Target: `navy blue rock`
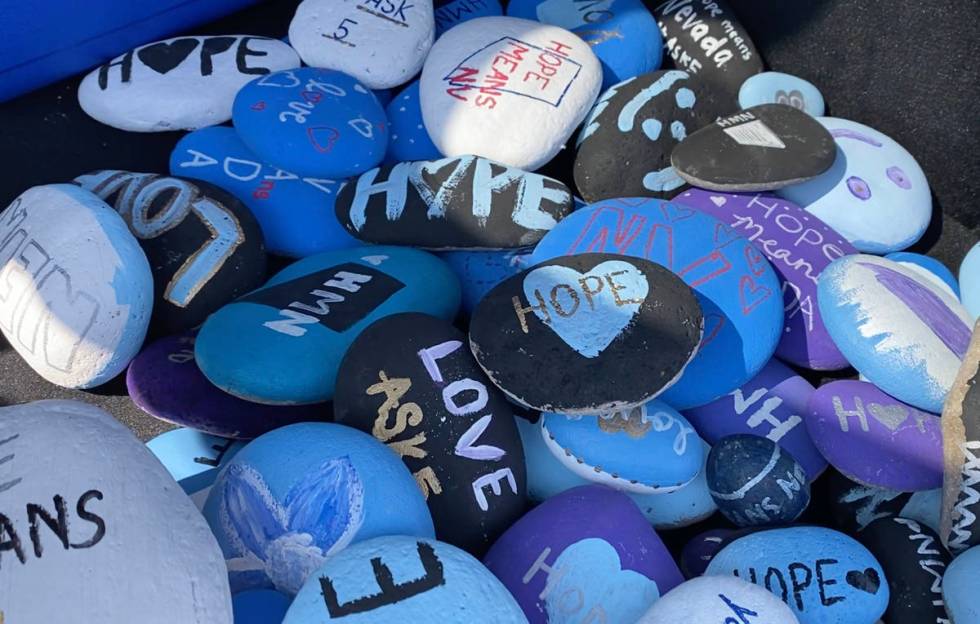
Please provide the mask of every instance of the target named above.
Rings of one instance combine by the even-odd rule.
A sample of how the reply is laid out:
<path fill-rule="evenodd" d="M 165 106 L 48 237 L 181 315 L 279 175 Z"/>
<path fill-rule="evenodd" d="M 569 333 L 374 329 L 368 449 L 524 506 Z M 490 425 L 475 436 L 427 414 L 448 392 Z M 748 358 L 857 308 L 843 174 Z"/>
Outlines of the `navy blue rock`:
<path fill-rule="evenodd" d="M 385 161 L 388 165 L 406 161 L 431 160 L 441 158 L 442 154 L 434 144 L 428 134 L 423 122 L 419 97 L 419 81 L 415 80 L 408 85 L 392 99 L 385 109 L 389 124 L 389 143 Z M 472 0 L 477 1 L 489 2 L 489 0 Z"/>
<path fill-rule="evenodd" d="M 499 0 L 452 0 L 448 2 L 437 0 L 434 10 L 434 16 L 436 28 L 436 38 L 440 36 L 447 30 L 463 22 L 479 17 L 502 15 L 503 11 Z"/>

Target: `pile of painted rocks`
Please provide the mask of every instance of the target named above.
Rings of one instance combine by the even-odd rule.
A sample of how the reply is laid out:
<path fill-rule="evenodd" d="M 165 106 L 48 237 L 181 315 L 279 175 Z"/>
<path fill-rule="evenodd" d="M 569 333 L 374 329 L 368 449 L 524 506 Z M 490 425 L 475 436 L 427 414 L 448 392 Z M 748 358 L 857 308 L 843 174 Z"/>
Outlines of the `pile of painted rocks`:
<path fill-rule="evenodd" d="M 791 75 L 768 71 L 735 15 L 721 1 L 559 0 L 458 0 L 436 8 L 427 0 L 304 0 L 284 41 L 241 35 L 176 38 L 142 46 L 92 71 L 78 87 L 81 107 L 104 124 L 136 132 L 189 129 L 173 150 L 169 172 L 83 171 L 72 181 L 28 189 L 0 215 L 0 326 L 5 337 L 41 377 L 67 388 L 94 388 L 125 372 L 131 399 L 148 414 L 182 426 L 143 445 L 107 414 L 82 402 L 48 401 L 0 409 L 0 621 L 12 623 L 564 623 L 904 624 L 980 622 L 980 389 L 980 342 L 972 328 L 980 309 L 980 246 L 967 257 L 957 279 L 937 261 L 904 250 L 920 239 L 933 213 L 927 180 L 912 154 L 886 135 L 857 121 L 827 117 L 818 87 Z M 694 537 L 671 551 L 660 536 L 682 526 Z M 798 521 L 814 505 L 825 507 L 826 527 Z M 802 370 L 837 372 L 815 389 Z M 826 488 L 811 502 L 811 484 L 826 471 Z"/>

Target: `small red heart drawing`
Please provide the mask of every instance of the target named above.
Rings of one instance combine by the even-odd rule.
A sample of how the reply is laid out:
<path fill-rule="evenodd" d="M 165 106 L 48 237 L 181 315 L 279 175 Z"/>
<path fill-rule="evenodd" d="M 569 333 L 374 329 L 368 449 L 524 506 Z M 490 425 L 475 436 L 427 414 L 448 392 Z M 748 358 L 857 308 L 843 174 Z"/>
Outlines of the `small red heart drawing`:
<path fill-rule="evenodd" d="M 252 105 L 249 109 L 256 111 L 261 111 L 265 110 L 266 106 L 267 106 L 265 102 L 260 100 Z"/>
<path fill-rule="evenodd" d="M 329 153 L 332 149 L 336 140 L 340 138 L 340 132 L 334 128 L 321 126 L 307 128 L 308 139 L 316 150 L 322 153 Z"/>
<path fill-rule="evenodd" d="M 771 295 L 770 289 L 764 286 L 757 286 L 751 276 L 747 275 L 743 275 L 740 279 L 739 284 L 739 291 L 742 313 L 747 316 Z"/>

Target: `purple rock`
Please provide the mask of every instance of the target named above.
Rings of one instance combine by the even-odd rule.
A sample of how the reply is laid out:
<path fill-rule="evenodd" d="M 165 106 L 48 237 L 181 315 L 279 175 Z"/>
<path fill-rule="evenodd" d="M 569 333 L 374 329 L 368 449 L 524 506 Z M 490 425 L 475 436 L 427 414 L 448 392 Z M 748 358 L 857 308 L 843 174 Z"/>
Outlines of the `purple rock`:
<path fill-rule="evenodd" d="M 135 404 L 141 409 L 156 418 L 218 436 L 239 439 L 250 439 L 276 428 L 297 422 L 330 420 L 331 410 L 326 405 L 280 406 L 263 405 L 243 400 L 226 393 L 211 384 L 199 369 L 194 358 L 194 331 L 162 338 L 150 344 L 130 364 L 126 378 L 129 394 Z"/>
<path fill-rule="evenodd" d="M 675 197 L 674 201 L 686 204 L 709 214 L 732 226 L 738 233 L 752 241 L 771 263 L 783 286 L 785 310 L 785 330 L 776 352 L 779 357 L 794 364 L 816 370 L 837 370 L 850 365 L 835 345 L 821 319 L 817 303 L 817 277 L 836 258 L 858 252 L 847 240 L 816 217 L 790 201 L 769 195 L 722 193 L 693 188 Z"/>
<path fill-rule="evenodd" d="M 811 396 L 806 416 L 806 426 L 817 447 L 830 463 L 845 476 L 860 483 L 906 492 L 927 490 L 943 486 L 943 455 L 941 422 L 939 417 L 906 404 L 888 395 L 868 382 L 845 380 L 831 382 L 820 387 Z"/>
<path fill-rule="evenodd" d="M 753 379 L 734 391 L 707 405 L 682 412 L 706 442 L 713 445 L 726 436 L 745 433 L 768 438 L 790 453 L 802 466 L 811 482 L 826 469 L 827 462 L 812 441 L 804 423 L 809 400 L 814 391 L 812 385 L 776 359 L 772 359 Z"/>

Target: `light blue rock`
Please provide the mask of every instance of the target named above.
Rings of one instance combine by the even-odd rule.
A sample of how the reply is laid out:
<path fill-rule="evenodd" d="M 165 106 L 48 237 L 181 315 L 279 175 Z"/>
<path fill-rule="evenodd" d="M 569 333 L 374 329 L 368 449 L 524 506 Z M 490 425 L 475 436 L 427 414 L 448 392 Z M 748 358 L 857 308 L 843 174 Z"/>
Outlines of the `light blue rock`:
<path fill-rule="evenodd" d="M 885 255 L 885 257 L 898 263 L 905 267 L 918 273 L 940 287 L 945 289 L 952 295 L 959 298 L 960 294 L 959 285 L 956 278 L 950 269 L 937 259 L 921 254 L 909 252 L 896 252 Z"/>
<path fill-rule="evenodd" d="M 224 467 L 205 504 L 204 514 L 226 558 L 233 592 L 258 588 L 273 588 L 293 596 L 325 559 L 353 543 L 384 535 L 435 536 L 432 520 L 416 480 L 396 455 L 369 434 L 335 423 L 301 423 L 277 429 L 251 441 Z"/>
<path fill-rule="evenodd" d="M 363 329 L 381 317 L 402 312 L 422 312 L 452 321 L 460 304 L 460 282 L 445 263 L 427 252 L 401 247 L 373 246 L 321 253 L 296 262 L 273 277 L 265 286 L 218 310 L 203 324 L 195 344 L 195 358 L 202 372 L 218 387 L 243 399 L 270 404 L 301 404 L 325 401 L 332 398 L 337 371 L 346 350 Z"/>
<path fill-rule="evenodd" d="M 478 17 L 502 15 L 503 11 L 500 2 L 496 0 L 455 0 L 435 7 L 434 14 L 437 38 L 447 30 L 461 23 Z"/>
<path fill-rule="evenodd" d="M 233 598 L 234 624 L 281 624 L 291 602 L 289 597 L 277 591 L 265 589 L 263 590 L 249 590 L 236 594 Z"/>
<path fill-rule="evenodd" d="M 815 117 L 824 116 L 825 106 L 824 98 L 815 85 L 801 78 L 781 72 L 770 71 L 757 74 L 750 77 L 742 84 L 738 95 L 739 105 L 743 109 L 758 105 L 775 103 L 788 105 L 804 111 Z"/>
<path fill-rule="evenodd" d="M 960 299 L 974 320 L 980 317 L 980 242 L 972 247 L 961 263 L 959 270 Z"/>
<path fill-rule="evenodd" d="M 851 121 L 829 117 L 819 117 L 818 121 L 831 132 L 837 144 L 836 160 L 828 171 L 809 181 L 779 189 L 776 193 L 811 212 L 847 239 L 860 251 L 879 254 L 902 250 L 914 244 L 927 229 L 932 213 L 932 203 L 928 181 L 916 160 L 905 148 L 886 135 L 870 127 Z"/>
<path fill-rule="evenodd" d="M 423 122 L 419 97 L 419 80 L 415 80 L 398 93 L 387 106 L 386 111 L 389 122 L 389 142 L 385 162 L 391 164 L 408 161 L 425 160 L 437 160 L 443 157 L 429 136 Z"/>
<path fill-rule="evenodd" d="M 210 490 L 219 472 L 244 445 L 245 443 L 203 433 L 192 429 L 182 427 L 164 433 L 148 441 L 146 445 L 173 477 L 198 508 L 202 508 Z"/>
<path fill-rule="evenodd" d="M 802 624 L 874 624 L 888 606 L 890 593 L 886 577 L 879 563 L 865 547 L 845 534 L 824 527 L 796 526 L 756 532 L 734 540 L 719 551 L 708 565 L 705 576 L 734 575 L 767 588 L 790 606 Z"/>
<path fill-rule="evenodd" d="M 438 253 L 440 257 L 445 261 L 459 278 L 462 290 L 462 309 L 469 315 L 483 297 L 495 286 L 506 279 L 517 274 L 529 266 L 531 250 L 526 249 L 516 250 L 457 250 Z"/>
<path fill-rule="evenodd" d="M 951 619 L 952 624 L 975 624 L 980 622 L 980 602 L 977 592 L 980 575 L 980 546 L 975 546 L 956 557 L 947 568 L 942 581 L 942 592 L 946 610 Z"/>
<path fill-rule="evenodd" d="M 212 183 L 233 194 L 251 210 L 260 224 L 267 248 L 271 253 L 298 258 L 329 250 L 352 247 L 361 244 L 341 226 L 336 217 L 334 205 L 344 181 L 293 174 L 264 163 L 242 141 L 233 128 L 215 125 L 186 134 L 174 148 L 170 158 L 171 175 L 197 179 Z"/>
<path fill-rule="evenodd" d="M 476 559 L 460 549 L 438 541 L 401 535 L 375 538 L 350 546 L 325 562 L 302 588 L 289 610 L 282 624 L 317 624 L 336 621 L 351 624 L 465 623 L 470 624 L 526 624 L 527 620 L 517 603 L 500 581 Z"/>

